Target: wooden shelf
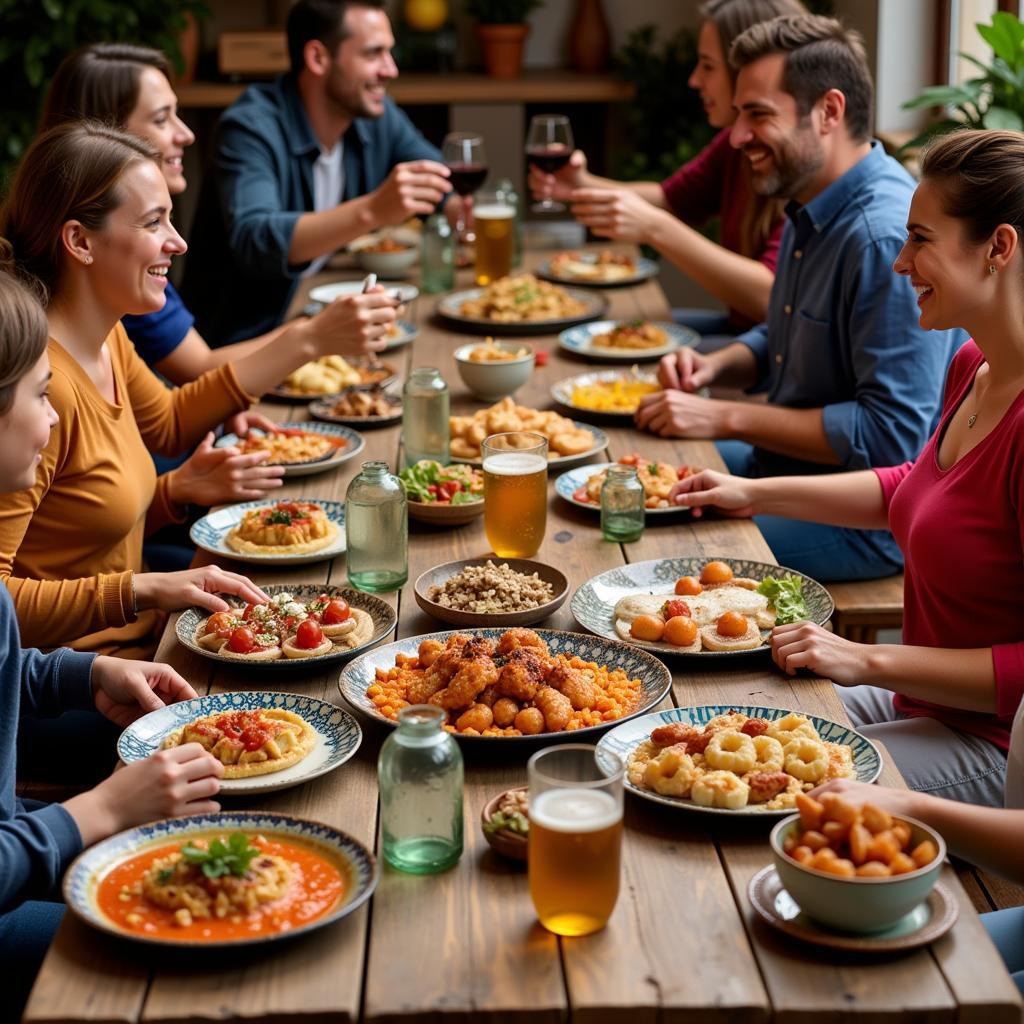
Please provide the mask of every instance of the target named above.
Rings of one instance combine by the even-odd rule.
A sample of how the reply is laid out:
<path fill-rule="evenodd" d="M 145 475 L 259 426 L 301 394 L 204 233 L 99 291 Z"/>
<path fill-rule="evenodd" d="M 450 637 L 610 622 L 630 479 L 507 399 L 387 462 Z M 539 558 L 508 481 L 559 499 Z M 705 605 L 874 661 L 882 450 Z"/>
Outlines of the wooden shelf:
<path fill-rule="evenodd" d="M 635 94 L 634 86 L 611 74 L 585 74 L 560 70 L 530 70 L 517 79 L 497 79 L 483 74 L 463 72 L 444 75 L 438 74 L 410 73 L 402 75 L 389 86 L 388 93 L 397 104 L 405 106 L 433 104 L 439 105 L 463 103 L 492 104 L 557 102 L 562 103 L 612 103 L 629 101 Z M 175 86 L 179 101 L 182 108 L 224 108 L 234 102 L 245 88 L 245 84 L 222 82 L 194 82 Z"/>

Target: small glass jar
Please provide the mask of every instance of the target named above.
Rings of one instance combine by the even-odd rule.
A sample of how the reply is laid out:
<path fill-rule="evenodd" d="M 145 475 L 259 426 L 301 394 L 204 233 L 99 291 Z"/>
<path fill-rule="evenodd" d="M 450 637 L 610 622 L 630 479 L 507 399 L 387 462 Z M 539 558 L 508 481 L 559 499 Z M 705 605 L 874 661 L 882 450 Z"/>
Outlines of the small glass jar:
<path fill-rule="evenodd" d="M 460 859 L 463 849 L 463 761 L 457 743 L 443 728 L 446 713 L 435 705 L 414 705 L 399 710 L 397 729 L 383 743 L 378 762 L 378 772 L 381 806 L 382 852 L 391 867 L 414 874 L 431 874 L 449 869 Z"/>
<path fill-rule="evenodd" d="M 424 226 L 421 237 L 421 287 L 426 294 L 452 291 L 455 283 L 455 251 L 456 241 L 451 227 L 445 214 L 434 214 L 429 217 Z"/>
<path fill-rule="evenodd" d="M 405 463 L 410 466 L 423 459 L 430 459 L 446 465 L 450 462 L 449 393 L 448 386 L 438 370 L 431 367 L 420 367 L 412 370 L 403 387 L 403 403 L 402 432 Z"/>
<path fill-rule="evenodd" d="M 615 464 L 610 466 L 601 489 L 601 525 L 603 536 L 607 540 L 619 543 L 636 541 L 642 536 L 645 524 L 645 509 L 646 495 L 634 466 Z"/>
<path fill-rule="evenodd" d="M 388 463 L 381 461 L 364 462 L 361 471 L 348 485 L 345 501 L 346 555 L 348 581 L 357 589 L 373 593 L 393 591 L 402 587 L 408 581 L 408 514 L 405 488 L 400 479 L 389 472 Z"/>
<path fill-rule="evenodd" d="M 519 196 L 514 187 L 512 180 L 508 178 L 501 178 L 495 186 L 495 194 L 498 199 L 514 208 L 515 213 L 512 263 L 513 268 L 518 267 L 522 264 L 523 237 L 522 210 Z"/>

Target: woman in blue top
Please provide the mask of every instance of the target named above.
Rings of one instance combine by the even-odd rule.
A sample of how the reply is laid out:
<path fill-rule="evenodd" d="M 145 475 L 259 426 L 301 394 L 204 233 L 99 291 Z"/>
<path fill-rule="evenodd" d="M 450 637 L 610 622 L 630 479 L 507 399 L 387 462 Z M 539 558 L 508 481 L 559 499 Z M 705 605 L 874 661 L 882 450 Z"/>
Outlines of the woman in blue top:
<path fill-rule="evenodd" d="M 189 744 L 128 765 L 92 789 L 57 805 L 21 800 L 16 796 L 16 735 L 22 717 L 52 718 L 69 709 L 96 709 L 120 727 L 153 710 L 197 695 L 190 685 L 169 666 L 76 652 L 63 648 L 47 654 L 21 648 L 12 599 L 6 587 L 0 586 L 0 957 L 5 973 L 3 1019 L 18 1019 L 37 971 L 64 912 L 58 888 L 65 869 L 83 848 L 125 828 L 164 817 L 215 812 L 222 766 L 198 744 Z M 58 418 L 48 399 L 50 369 L 47 355 L 48 325 L 40 304 L 27 288 L 9 275 L 0 273 L 0 493 L 33 487 L 41 453 Z"/>

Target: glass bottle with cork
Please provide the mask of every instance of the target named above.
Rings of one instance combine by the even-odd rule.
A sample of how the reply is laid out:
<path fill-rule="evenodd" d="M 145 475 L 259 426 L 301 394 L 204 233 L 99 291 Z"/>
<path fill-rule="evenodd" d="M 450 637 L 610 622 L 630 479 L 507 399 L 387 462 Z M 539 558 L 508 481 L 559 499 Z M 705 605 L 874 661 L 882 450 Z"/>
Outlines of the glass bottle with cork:
<path fill-rule="evenodd" d="M 363 464 L 360 472 L 349 484 L 345 500 L 346 555 L 348 580 L 355 589 L 373 593 L 393 591 L 402 587 L 408 581 L 408 514 L 405 488 L 399 478 L 390 473 L 385 461 L 368 461 Z"/>
<path fill-rule="evenodd" d="M 644 488 L 638 478 L 636 467 L 627 465 L 613 464 L 609 468 L 601 490 L 600 498 L 602 534 L 606 540 L 620 543 L 637 541 L 642 535 L 645 525 L 645 507 L 646 497 Z"/>
<path fill-rule="evenodd" d="M 449 399 L 449 389 L 439 371 L 431 367 L 419 367 L 412 370 L 403 387 L 402 435 L 406 466 L 410 466 L 423 459 L 430 459 L 446 465 L 450 462 Z"/>

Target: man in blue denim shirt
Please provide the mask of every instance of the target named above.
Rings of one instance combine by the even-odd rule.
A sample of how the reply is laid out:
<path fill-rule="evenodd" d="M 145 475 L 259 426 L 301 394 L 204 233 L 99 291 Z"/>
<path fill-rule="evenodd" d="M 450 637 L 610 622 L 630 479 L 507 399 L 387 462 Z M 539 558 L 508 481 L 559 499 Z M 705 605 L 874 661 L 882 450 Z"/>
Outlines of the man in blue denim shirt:
<path fill-rule="evenodd" d="M 705 356 L 688 350 L 663 362 L 659 373 L 667 390 L 641 404 L 637 423 L 665 436 L 717 438 L 730 472 L 748 476 L 818 473 L 899 464 L 919 454 L 939 412 L 946 366 L 965 335 L 957 331 L 927 332 L 918 325 L 917 299 L 909 280 L 891 270 L 904 239 L 914 180 L 871 139 L 872 86 L 860 38 L 832 19 L 795 15 L 754 26 L 736 40 L 730 57 L 738 68 L 732 143 L 749 157 L 754 188 L 759 194 L 791 197 L 767 322 L 740 336 L 735 344 Z M 779 562 L 823 580 L 872 578 L 899 571 L 903 558 L 888 531 L 853 530 L 759 515 L 756 520 Z M 705 399 L 690 393 L 712 382 L 765 390 L 768 403 Z"/>
<path fill-rule="evenodd" d="M 386 95 L 387 84 L 399 74 L 391 55 L 394 40 L 382 0 L 299 0 L 289 11 L 287 27 L 291 72 L 270 84 L 252 86 L 222 115 L 217 128 L 212 166 L 204 181 L 192 232 L 181 298 L 195 316 L 197 330 L 213 345 L 224 345 L 265 333 L 281 322 L 301 277 L 317 271 L 338 248 L 369 230 L 432 212 L 451 187 L 439 154 Z"/>

